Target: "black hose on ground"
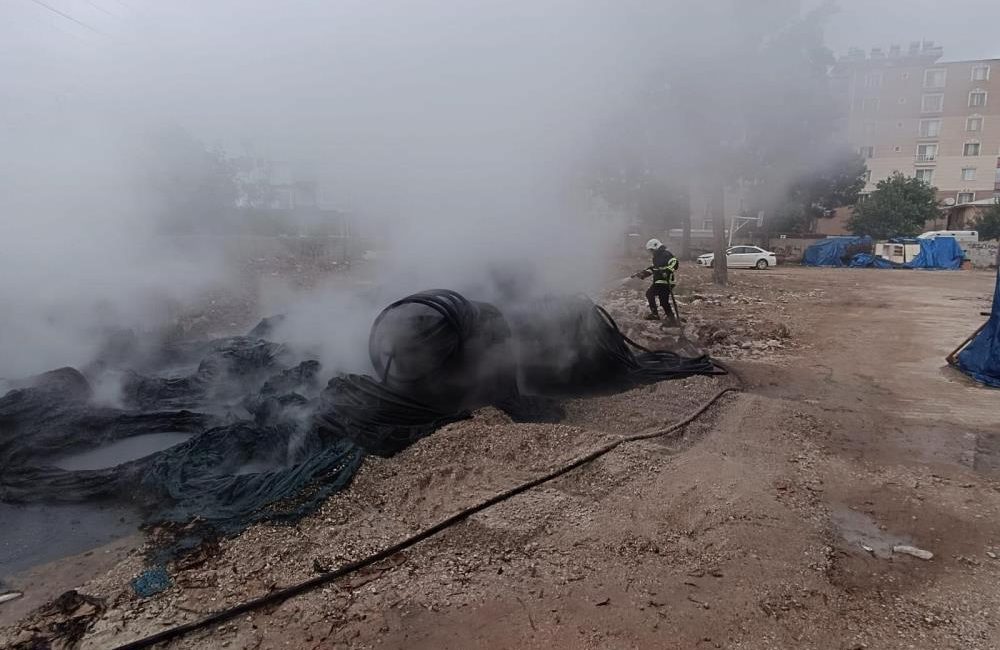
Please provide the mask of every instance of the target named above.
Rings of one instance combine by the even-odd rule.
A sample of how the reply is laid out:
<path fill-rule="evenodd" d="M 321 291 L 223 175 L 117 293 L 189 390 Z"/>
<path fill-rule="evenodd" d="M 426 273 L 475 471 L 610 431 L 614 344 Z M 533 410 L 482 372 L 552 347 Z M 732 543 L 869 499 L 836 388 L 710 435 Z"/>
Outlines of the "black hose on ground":
<path fill-rule="evenodd" d="M 370 556 L 344 565 L 337 569 L 320 574 L 310 579 L 220 611 L 199 620 L 177 626 L 119 646 L 114 650 L 139 650 L 175 639 L 195 631 L 227 621 L 258 608 L 279 603 L 329 583 L 344 576 L 382 561 L 439 533 L 490 507 L 559 477 L 608 453 L 625 443 L 639 441 L 668 435 L 685 427 L 703 414 L 727 393 L 739 390 L 739 386 L 731 386 L 719 390 L 709 399 L 683 419 L 665 429 L 622 437 L 604 445 L 544 475 L 518 485 L 462 510 L 455 514 Z"/>

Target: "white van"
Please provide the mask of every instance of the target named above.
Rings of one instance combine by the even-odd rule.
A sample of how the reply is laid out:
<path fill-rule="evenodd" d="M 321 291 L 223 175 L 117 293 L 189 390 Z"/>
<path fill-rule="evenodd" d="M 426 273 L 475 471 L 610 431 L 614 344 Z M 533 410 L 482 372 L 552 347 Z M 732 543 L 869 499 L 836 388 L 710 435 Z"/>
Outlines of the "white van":
<path fill-rule="evenodd" d="M 920 234 L 917 239 L 935 239 L 941 237 L 951 237 L 955 239 L 963 249 L 970 244 L 979 243 L 979 235 L 978 231 L 972 230 L 943 230 L 939 231 L 931 231 Z"/>

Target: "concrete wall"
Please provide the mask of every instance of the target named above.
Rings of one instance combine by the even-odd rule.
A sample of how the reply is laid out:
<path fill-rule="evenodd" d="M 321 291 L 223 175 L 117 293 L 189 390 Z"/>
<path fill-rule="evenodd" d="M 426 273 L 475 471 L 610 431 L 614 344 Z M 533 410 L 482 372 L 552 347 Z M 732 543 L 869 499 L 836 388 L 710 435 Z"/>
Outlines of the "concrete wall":
<path fill-rule="evenodd" d="M 967 256 L 969 260 L 974 268 L 988 268 L 996 266 L 998 257 L 998 249 L 1000 249 L 1000 242 L 994 240 L 989 241 L 983 241 L 965 246 Z"/>
<path fill-rule="evenodd" d="M 783 239 L 776 237 L 770 239 L 768 245 L 768 250 L 774 252 L 780 264 L 783 263 L 795 263 L 800 262 L 806 249 L 811 245 L 820 239 L 824 239 L 823 235 L 813 237 L 788 237 Z"/>

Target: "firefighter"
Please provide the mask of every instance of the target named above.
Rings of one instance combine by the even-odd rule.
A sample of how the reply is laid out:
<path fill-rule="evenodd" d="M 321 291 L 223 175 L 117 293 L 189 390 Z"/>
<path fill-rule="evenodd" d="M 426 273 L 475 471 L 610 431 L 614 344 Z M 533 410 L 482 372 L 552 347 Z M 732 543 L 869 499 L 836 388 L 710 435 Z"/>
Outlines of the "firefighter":
<path fill-rule="evenodd" d="M 650 311 L 645 320 L 661 320 L 657 307 L 657 298 L 662 309 L 667 324 L 671 326 L 680 325 L 671 308 L 672 291 L 676 282 L 675 275 L 678 265 L 678 259 L 656 238 L 648 240 L 646 248 L 652 255 L 652 265 L 636 274 L 632 277 L 643 278 L 652 277 L 653 281 L 646 293 Z"/>

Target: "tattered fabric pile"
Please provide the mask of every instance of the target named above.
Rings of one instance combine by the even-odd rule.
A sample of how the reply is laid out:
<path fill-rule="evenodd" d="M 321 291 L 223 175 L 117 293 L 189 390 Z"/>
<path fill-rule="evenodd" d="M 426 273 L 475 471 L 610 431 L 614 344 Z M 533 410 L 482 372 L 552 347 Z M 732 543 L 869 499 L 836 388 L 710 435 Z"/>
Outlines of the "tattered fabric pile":
<path fill-rule="evenodd" d="M 12 503 L 106 501 L 136 505 L 150 522 L 187 522 L 194 519 L 220 532 L 232 532 L 256 521 L 296 520 L 349 482 L 367 453 L 389 456 L 446 423 L 469 417 L 469 410 L 493 404 L 519 421 L 558 420 L 558 396 L 610 390 L 689 375 L 722 373 L 706 356 L 689 357 L 646 350 L 629 341 L 606 312 L 584 297 L 548 299 L 504 313 L 491 304 L 470 301 L 450 290 L 417 293 L 387 307 L 374 322 L 368 346 L 375 376 L 337 375 L 322 387 L 318 361 L 298 359 L 285 346 L 268 341 L 277 320 L 266 319 L 246 336 L 165 346 L 137 365 L 126 349 L 136 344 L 131 333 L 121 334 L 100 360 L 101 373 L 121 372 L 122 402 L 117 408 L 95 405 L 93 384 L 74 368 L 61 368 L 21 382 L 0 399 L 0 501 Z M 185 443 L 106 469 L 72 470 L 58 468 L 57 459 L 136 436 L 164 432 L 193 434 Z"/>
<path fill-rule="evenodd" d="M 996 388 L 1000 388 L 1000 268 L 998 272 L 989 319 L 969 344 L 957 355 L 956 364 L 958 368 L 978 382 Z"/>

